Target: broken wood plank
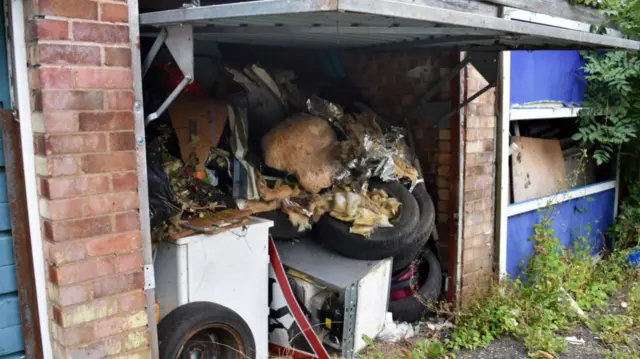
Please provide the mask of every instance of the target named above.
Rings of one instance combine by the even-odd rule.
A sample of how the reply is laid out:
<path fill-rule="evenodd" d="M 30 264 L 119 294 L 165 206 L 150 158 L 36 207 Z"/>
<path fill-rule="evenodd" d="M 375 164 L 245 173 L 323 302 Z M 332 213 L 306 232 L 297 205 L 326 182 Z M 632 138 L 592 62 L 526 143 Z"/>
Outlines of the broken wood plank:
<path fill-rule="evenodd" d="M 182 222 L 183 230 L 179 232 L 170 234 L 168 239 L 175 240 L 196 234 L 215 234 L 227 231 L 236 228 L 241 227 L 249 223 L 249 217 L 252 213 L 251 211 L 243 210 L 225 210 L 215 213 L 209 214 L 204 217 L 187 220 Z"/>
<path fill-rule="evenodd" d="M 564 160 L 559 140 L 552 140 L 524 137 L 513 137 L 513 141 L 517 146 L 516 152 L 511 156 L 511 160 L 513 175 L 513 190 L 514 200 L 516 203 L 540 197 L 546 196 L 564 189 L 566 177 L 566 172 Z"/>

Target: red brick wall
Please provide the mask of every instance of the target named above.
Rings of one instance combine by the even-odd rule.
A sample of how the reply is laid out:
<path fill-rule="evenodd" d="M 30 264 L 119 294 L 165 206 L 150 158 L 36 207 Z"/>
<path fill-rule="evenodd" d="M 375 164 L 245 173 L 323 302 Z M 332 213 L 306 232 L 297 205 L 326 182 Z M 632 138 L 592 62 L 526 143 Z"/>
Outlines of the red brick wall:
<path fill-rule="evenodd" d="M 494 175 L 495 162 L 494 143 L 496 116 L 494 90 L 490 90 L 460 111 L 465 124 L 463 129 L 464 157 L 464 184 L 463 211 L 462 242 L 462 297 L 466 297 L 473 292 L 486 287 L 493 277 Z M 458 63 L 459 52 L 450 53 L 439 51 L 430 52 L 355 54 L 343 55 L 344 66 L 352 81 L 362 92 L 378 113 L 392 123 L 403 126 L 402 119 L 420 100 L 422 96 Z M 455 211 L 458 186 L 457 179 L 450 176 L 457 171 L 458 145 L 454 139 L 452 125 L 454 119 L 434 124 L 438 117 L 432 113 L 427 113 L 413 122 L 411 130 L 416 144 L 416 150 L 422 165 L 425 182 L 436 207 L 437 228 L 440 236 L 441 256 L 444 268 L 450 268 L 449 276 L 452 280 L 456 262 L 449 266 L 450 251 L 456 251 L 452 240 L 456 238 L 455 221 L 451 216 Z M 452 96 L 450 86 L 445 86 L 431 101 L 451 101 L 452 105 L 470 97 L 489 83 L 470 65 L 460 73 L 459 82 L 460 98 Z M 418 79 L 407 76 L 408 72 L 417 68 L 423 69 L 423 77 Z"/>
<path fill-rule="evenodd" d="M 497 119 L 496 100 L 496 94 L 495 89 L 491 89 L 472 102 L 463 109 L 461 115 L 465 122 L 464 186 L 463 233 L 461 298 L 467 298 L 478 291 L 488 288 L 490 282 L 493 278 L 494 228 L 495 178 L 495 127 Z M 488 83 L 476 69 L 470 65 L 462 72 L 461 83 L 461 99 L 469 98 L 479 90 L 485 87 Z"/>
<path fill-rule="evenodd" d="M 55 356 L 61 358 L 121 356 L 129 358 L 148 357 L 148 337 L 143 286 L 141 235 L 139 222 L 132 91 L 131 54 L 127 1 L 104 0 L 31 0 L 27 12 L 27 29 L 29 78 L 32 91 L 32 112 L 40 211 L 48 272 L 48 296 L 51 336 Z"/>
<path fill-rule="evenodd" d="M 433 87 L 443 74 L 447 74 L 454 65 L 451 54 L 442 52 L 414 52 L 409 54 L 405 53 L 364 53 L 343 57 L 345 69 L 354 84 L 370 102 L 375 111 L 385 118 L 389 123 L 404 127 L 403 117 L 418 105 L 425 94 Z M 448 189 L 449 181 L 448 162 L 451 156 L 450 139 L 450 130 L 440 128 L 433 123 L 436 119 L 433 114 L 427 113 L 412 122 L 410 131 L 416 143 L 416 151 L 421 163 L 426 184 L 438 210 L 438 219 L 444 236 L 447 230 L 446 225 L 449 194 L 438 190 L 440 187 Z M 433 102 L 450 100 L 451 95 L 448 83 L 430 100 Z M 423 70 L 420 77 L 409 76 L 410 72 L 417 73 L 417 69 Z"/>
<path fill-rule="evenodd" d="M 453 53 L 438 51 L 431 52 L 355 54 L 343 57 L 344 66 L 352 81 L 362 92 L 378 113 L 391 123 L 404 127 L 403 117 L 418 105 L 423 97 L 438 81 L 442 76 L 447 74 L 456 64 L 458 52 Z M 438 232 L 440 236 L 441 256 L 444 269 L 448 267 L 448 258 L 450 231 L 451 189 L 451 160 L 458 149 L 452 149 L 450 119 L 441 124 L 434 123 L 444 114 L 427 113 L 412 121 L 410 130 L 416 145 L 416 151 L 422 166 L 425 183 L 436 208 L 436 219 Z M 429 102 L 450 102 L 452 95 L 450 87 L 447 83 Z M 418 78 L 414 77 L 418 69 L 422 72 Z"/>

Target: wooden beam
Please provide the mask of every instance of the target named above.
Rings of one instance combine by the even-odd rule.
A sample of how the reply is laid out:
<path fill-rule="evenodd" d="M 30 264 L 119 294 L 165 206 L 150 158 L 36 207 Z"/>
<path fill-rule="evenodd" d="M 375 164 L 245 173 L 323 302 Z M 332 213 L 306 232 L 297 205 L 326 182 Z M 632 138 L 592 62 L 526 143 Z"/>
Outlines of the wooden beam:
<path fill-rule="evenodd" d="M 2 135 L 6 165 L 7 194 L 11 215 L 11 226 L 14 248 L 14 255 L 16 274 L 18 285 L 18 293 L 25 353 L 25 358 L 43 358 L 42 341 L 40 335 L 40 320 L 38 311 L 35 284 L 34 271 L 26 196 L 22 156 L 22 148 L 20 138 L 20 125 L 14 118 L 12 110 L 0 110 L 0 118 L 2 125 Z"/>
<path fill-rule="evenodd" d="M 595 9 L 580 5 L 571 5 L 568 0 L 480 0 L 486 3 L 490 3 L 520 9 L 527 10 L 539 13 L 591 24 L 600 24 L 607 19 Z"/>

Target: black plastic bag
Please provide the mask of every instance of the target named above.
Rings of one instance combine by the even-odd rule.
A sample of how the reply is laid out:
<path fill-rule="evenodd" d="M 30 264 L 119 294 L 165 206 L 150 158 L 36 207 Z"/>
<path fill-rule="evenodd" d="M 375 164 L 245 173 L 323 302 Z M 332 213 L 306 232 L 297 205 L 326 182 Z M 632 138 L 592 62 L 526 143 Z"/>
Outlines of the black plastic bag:
<path fill-rule="evenodd" d="M 158 226 L 168 219 L 180 213 L 181 209 L 180 205 L 176 203 L 173 191 L 168 177 L 163 167 L 163 156 L 162 152 L 148 146 L 146 150 L 147 158 L 147 174 L 149 195 L 150 223 L 152 229 Z"/>

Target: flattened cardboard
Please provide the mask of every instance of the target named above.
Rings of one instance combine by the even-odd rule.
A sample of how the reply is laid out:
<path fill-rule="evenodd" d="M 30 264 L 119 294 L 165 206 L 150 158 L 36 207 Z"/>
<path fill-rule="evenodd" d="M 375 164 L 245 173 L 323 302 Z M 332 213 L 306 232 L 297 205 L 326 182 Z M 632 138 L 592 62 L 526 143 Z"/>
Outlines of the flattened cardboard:
<path fill-rule="evenodd" d="M 552 140 L 524 137 L 513 137 L 513 142 L 517 144 L 518 150 L 512 154 L 511 159 L 513 174 L 513 188 L 514 202 L 520 202 L 549 195 L 562 190 L 566 179 L 566 172 L 564 160 L 559 140 Z"/>

